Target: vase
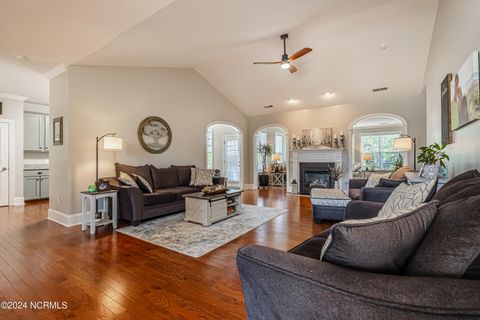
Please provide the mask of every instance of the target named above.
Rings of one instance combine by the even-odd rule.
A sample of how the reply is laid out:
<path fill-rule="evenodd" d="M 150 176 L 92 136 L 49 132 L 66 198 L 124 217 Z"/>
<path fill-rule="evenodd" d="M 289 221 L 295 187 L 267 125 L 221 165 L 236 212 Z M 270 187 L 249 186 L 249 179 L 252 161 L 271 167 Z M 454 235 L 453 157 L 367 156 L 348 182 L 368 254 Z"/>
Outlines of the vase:
<path fill-rule="evenodd" d="M 422 168 L 421 173 L 421 177 L 425 178 L 426 179 L 435 179 L 438 177 L 439 173 L 440 166 L 438 165 L 424 165 Z"/>
<path fill-rule="evenodd" d="M 269 175 L 267 174 L 259 174 L 258 177 L 258 183 L 259 187 L 268 187 L 269 185 Z"/>
<path fill-rule="evenodd" d="M 335 189 L 339 189 L 339 181 L 335 181 L 334 183 L 334 187 Z"/>

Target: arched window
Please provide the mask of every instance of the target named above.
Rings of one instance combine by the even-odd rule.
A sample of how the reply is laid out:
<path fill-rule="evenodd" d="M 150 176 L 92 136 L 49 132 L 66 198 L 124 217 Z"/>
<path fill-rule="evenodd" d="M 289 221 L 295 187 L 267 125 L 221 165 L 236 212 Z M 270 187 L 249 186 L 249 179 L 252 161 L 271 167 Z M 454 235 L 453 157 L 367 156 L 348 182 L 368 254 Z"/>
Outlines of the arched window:
<path fill-rule="evenodd" d="M 354 168 L 360 167 L 372 171 L 391 171 L 400 161 L 403 165 L 403 154 L 393 149 L 393 140 L 405 132 L 406 128 L 406 123 L 403 118 L 393 115 L 369 115 L 362 118 L 353 123 L 352 128 L 352 161 Z"/>

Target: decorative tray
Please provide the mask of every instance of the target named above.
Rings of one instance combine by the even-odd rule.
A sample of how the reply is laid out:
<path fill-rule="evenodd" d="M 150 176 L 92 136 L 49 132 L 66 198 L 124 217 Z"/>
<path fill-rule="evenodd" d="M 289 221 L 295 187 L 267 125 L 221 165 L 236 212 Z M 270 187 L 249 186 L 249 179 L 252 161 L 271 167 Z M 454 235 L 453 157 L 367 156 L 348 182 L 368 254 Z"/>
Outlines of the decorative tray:
<path fill-rule="evenodd" d="M 211 195 L 224 193 L 228 191 L 228 189 L 224 188 L 226 189 L 222 189 L 210 190 L 202 189 L 202 193 L 205 195 Z"/>

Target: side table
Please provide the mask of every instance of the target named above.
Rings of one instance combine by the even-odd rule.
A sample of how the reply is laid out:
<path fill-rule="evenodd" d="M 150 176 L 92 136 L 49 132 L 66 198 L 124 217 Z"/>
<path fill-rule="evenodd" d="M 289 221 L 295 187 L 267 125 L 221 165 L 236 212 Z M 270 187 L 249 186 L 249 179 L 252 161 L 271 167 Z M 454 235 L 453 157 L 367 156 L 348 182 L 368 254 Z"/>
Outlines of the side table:
<path fill-rule="evenodd" d="M 95 234 L 97 226 L 102 226 L 110 224 L 113 224 L 113 229 L 117 229 L 117 190 L 108 190 L 110 191 L 94 192 L 81 192 L 82 200 L 82 231 L 85 231 L 87 224 L 90 226 L 90 233 L 91 235 Z M 96 219 L 97 205 L 97 200 L 101 200 L 103 203 L 103 209 L 101 212 L 101 219 Z M 109 219 L 108 214 L 109 208 L 109 204 L 108 200 L 110 197 L 112 200 L 112 217 L 113 218 Z M 90 220 L 88 223 L 87 210 L 87 202 L 89 202 L 90 208 Z"/>

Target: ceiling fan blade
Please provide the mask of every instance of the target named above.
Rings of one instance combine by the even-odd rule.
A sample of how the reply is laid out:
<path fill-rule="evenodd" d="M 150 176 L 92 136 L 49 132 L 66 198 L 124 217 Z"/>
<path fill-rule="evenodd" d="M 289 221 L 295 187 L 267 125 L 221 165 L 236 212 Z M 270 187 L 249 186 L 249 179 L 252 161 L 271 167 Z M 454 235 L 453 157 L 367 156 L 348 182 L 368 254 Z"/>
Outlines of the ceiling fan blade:
<path fill-rule="evenodd" d="M 289 69 L 288 67 L 289 72 L 293 74 L 294 73 L 298 71 L 298 70 L 295 66 L 291 65 L 290 65 Z"/>
<path fill-rule="evenodd" d="M 310 48 L 303 48 L 292 55 L 289 59 L 290 62 L 295 60 L 307 54 L 313 50 Z"/>
<path fill-rule="evenodd" d="M 253 62 L 253 64 L 280 64 L 281 62 L 279 61 L 277 62 Z"/>

